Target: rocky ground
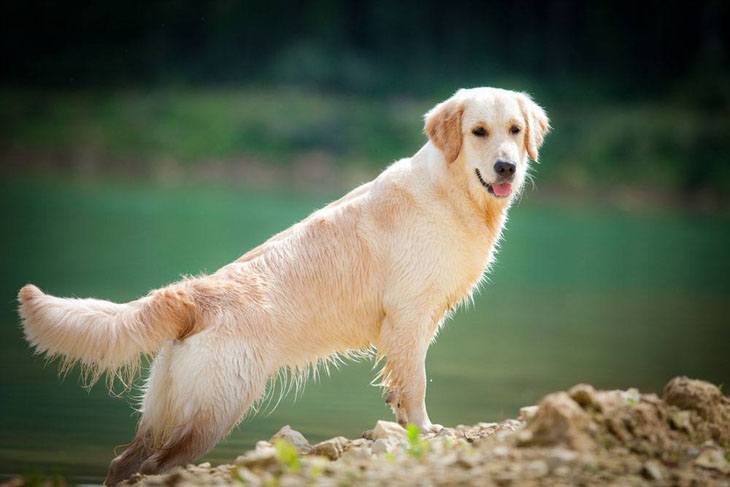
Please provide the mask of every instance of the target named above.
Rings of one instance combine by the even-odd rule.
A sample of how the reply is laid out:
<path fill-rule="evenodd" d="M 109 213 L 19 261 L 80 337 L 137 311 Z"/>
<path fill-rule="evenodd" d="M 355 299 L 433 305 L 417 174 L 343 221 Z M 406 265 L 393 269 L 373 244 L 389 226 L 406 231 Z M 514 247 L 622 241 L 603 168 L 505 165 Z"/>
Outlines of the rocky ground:
<path fill-rule="evenodd" d="M 269 441 L 260 441 L 255 449 L 239 456 L 232 465 L 213 466 L 206 464 L 177 469 L 165 475 L 132 477 L 127 485 L 233 484 L 262 485 L 375 485 L 388 484 L 421 485 L 463 484 L 486 485 L 645 485 L 730 485 L 730 401 L 714 384 L 677 377 L 666 385 L 661 396 L 640 393 L 636 390 L 597 391 L 589 385 L 577 385 L 568 391 L 549 394 L 536 406 L 522 408 L 519 419 L 442 429 L 438 432 L 420 435 L 414 427 L 406 429 L 395 423 L 380 421 L 359 439 L 339 437 L 312 445 L 299 433 L 286 426 Z"/>
<path fill-rule="evenodd" d="M 442 429 L 438 432 L 421 435 L 414 427 L 404 428 L 395 423 L 380 421 L 356 440 L 338 437 L 312 445 L 300 433 L 286 426 L 268 441 L 260 441 L 255 449 L 240 456 L 230 465 L 191 465 L 162 475 L 133 477 L 125 485 L 223 485 L 236 484 L 275 486 L 300 485 L 450 485 L 461 484 L 484 485 L 713 485 L 730 486 L 730 401 L 714 384 L 676 377 L 666 385 L 660 397 L 654 394 L 641 394 L 636 390 L 597 391 L 590 385 L 578 385 L 569 390 L 548 395 L 536 406 L 522 408 L 519 419 Z"/>

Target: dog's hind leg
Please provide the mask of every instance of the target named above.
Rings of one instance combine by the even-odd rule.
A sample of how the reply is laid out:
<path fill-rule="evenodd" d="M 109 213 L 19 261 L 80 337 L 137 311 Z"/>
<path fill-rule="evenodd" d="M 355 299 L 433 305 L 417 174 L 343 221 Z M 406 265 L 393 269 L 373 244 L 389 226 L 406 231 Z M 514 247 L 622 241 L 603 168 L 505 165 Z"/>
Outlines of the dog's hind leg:
<path fill-rule="evenodd" d="M 151 427 L 161 426 L 156 449 L 141 465 L 140 472 L 148 474 L 162 472 L 175 466 L 187 463 L 202 455 L 216 445 L 243 417 L 251 405 L 263 394 L 269 377 L 259 348 L 226 336 L 209 337 L 204 333 L 174 345 L 169 366 L 167 396 L 164 401 L 163 418 L 149 418 L 158 424 L 150 423 Z"/>
<path fill-rule="evenodd" d="M 145 475 L 163 472 L 175 466 L 185 464 L 202 455 L 218 443 L 242 418 L 251 405 L 263 394 L 268 377 L 259 349 L 236 338 L 201 333 L 163 349 L 156 359 L 148 382 L 143 404 L 139 430 L 149 432 L 149 448 L 141 462 L 135 453 L 130 453 L 127 461 L 121 461 L 122 468 L 112 463 L 110 475 L 116 471 L 120 473 L 109 479 L 111 484 L 123 480 L 133 466 Z"/>
<path fill-rule="evenodd" d="M 123 453 L 114 458 L 110 465 L 104 485 L 114 485 L 128 478 L 138 471 L 141 464 L 150 454 L 149 447 L 149 440 L 144 433 L 139 432 L 132 443 L 127 446 Z"/>

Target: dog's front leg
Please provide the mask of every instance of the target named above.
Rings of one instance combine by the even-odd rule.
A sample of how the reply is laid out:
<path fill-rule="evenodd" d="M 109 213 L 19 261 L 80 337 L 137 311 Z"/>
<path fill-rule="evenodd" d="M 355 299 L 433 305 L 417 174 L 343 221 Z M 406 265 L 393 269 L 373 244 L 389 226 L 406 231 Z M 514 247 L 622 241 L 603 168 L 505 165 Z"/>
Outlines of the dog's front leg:
<path fill-rule="evenodd" d="M 396 421 L 400 424 L 404 426 L 408 423 L 408 418 L 404 407 L 401 402 L 401 398 L 400 391 L 386 387 L 386 391 L 387 393 L 385 399 L 386 404 L 391 407 L 391 409 L 396 418 Z"/>
<path fill-rule="evenodd" d="M 398 321 L 387 317 L 382 324 L 378 345 L 379 353 L 386 357 L 386 364 L 383 371 L 383 385 L 390 389 L 390 394 L 386 400 L 392 407 L 400 424 L 412 423 L 418 426 L 424 433 L 434 429 L 426 410 L 425 400 L 426 388 L 426 379 L 425 360 L 431 336 L 429 330 L 424 328 L 422 323 L 417 324 L 407 321 Z"/>

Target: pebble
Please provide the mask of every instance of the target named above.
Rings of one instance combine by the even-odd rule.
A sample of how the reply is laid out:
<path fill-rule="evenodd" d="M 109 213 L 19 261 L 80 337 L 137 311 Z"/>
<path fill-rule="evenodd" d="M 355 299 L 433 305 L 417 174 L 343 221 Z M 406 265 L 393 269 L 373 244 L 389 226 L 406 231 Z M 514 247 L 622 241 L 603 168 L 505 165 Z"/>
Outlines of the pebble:
<path fill-rule="evenodd" d="M 649 460 L 644 463 L 642 470 L 642 473 L 647 479 L 661 481 L 664 477 L 661 464 L 655 460 Z"/>
<path fill-rule="evenodd" d="M 561 447 L 551 448 L 547 453 L 547 461 L 553 469 L 562 464 L 570 463 L 576 460 L 577 456 L 577 453 L 569 449 Z"/>
<path fill-rule="evenodd" d="M 396 446 L 393 442 L 387 439 L 379 438 L 373 442 L 372 447 L 372 453 L 378 455 L 392 452 Z"/>
<path fill-rule="evenodd" d="M 527 465 L 526 470 L 527 475 L 531 478 L 538 478 L 546 476 L 549 472 L 549 468 L 546 462 L 542 460 L 534 460 Z"/>
<path fill-rule="evenodd" d="M 690 411 L 678 411 L 673 414 L 670 417 L 671 424 L 677 429 L 690 433 L 692 432 L 691 417 Z"/>
<path fill-rule="evenodd" d="M 493 448 L 492 452 L 494 456 L 499 458 L 506 457 L 509 453 L 509 448 L 505 446 L 497 446 Z"/>
<path fill-rule="evenodd" d="M 520 408 L 519 413 L 519 420 L 526 422 L 537 414 L 539 408 L 536 404 L 532 406 L 528 406 Z"/>
<path fill-rule="evenodd" d="M 282 428 L 271 438 L 270 442 L 273 444 L 277 440 L 284 439 L 293 445 L 299 453 L 306 453 L 311 450 L 311 446 L 306 438 L 299 432 L 292 429 L 288 424 Z"/>
<path fill-rule="evenodd" d="M 235 461 L 235 465 L 246 467 L 250 469 L 260 468 L 264 468 L 277 463 L 276 450 L 272 447 L 254 450 L 238 457 Z"/>
<path fill-rule="evenodd" d="M 326 457 L 332 460 L 336 460 L 341 457 L 350 442 L 347 438 L 339 436 L 319 443 L 315 445 L 310 449 L 309 453 L 315 455 Z"/>
<path fill-rule="evenodd" d="M 407 434 L 406 430 L 397 423 L 379 420 L 376 424 L 371 435 L 373 440 L 386 439 L 392 437 L 406 438 Z"/>
<path fill-rule="evenodd" d="M 700 453 L 694 461 L 694 464 L 701 467 L 718 471 L 724 474 L 730 474 L 730 465 L 722 451 L 718 448 L 706 448 Z"/>

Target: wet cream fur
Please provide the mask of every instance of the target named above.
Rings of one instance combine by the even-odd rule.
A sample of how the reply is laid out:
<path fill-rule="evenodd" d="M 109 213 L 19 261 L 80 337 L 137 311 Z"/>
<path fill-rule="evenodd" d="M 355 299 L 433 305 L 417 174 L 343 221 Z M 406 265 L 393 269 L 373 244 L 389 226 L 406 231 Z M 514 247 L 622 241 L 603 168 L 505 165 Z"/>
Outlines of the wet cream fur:
<path fill-rule="evenodd" d="M 430 140 L 413 156 L 395 162 L 372 181 L 362 185 L 210 275 L 182 280 L 130 303 L 119 304 L 93 299 L 68 299 L 49 296 L 30 284 L 18 293 L 25 336 L 39 353 L 61 357 L 67 365 L 79 362 L 95 380 L 101 373 L 133 370 L 142 353 L 156 356 L 145 388 L 138 433 L 127 449 L 111 463 L 107 484 L 117 483 L 135 472 L 156 473 L 197 458 L 220 441 L 264 393 L 268 381 L 283 369 L 301 371 L 335 354 L 375 348 L 385 364 L 380 376 L 399 423 L 413 422 L 426 431 L 433 427 L 425 407 L 426 380 L 425 359 L 429 344 L 448 313 L 470 296 L 490 266 L 510 205 L 524 183 L 530 158 L 535 160 L 549 125 L 544 111 L 525 94 L 490 88 L 462 89 L 426 114 L 425 130 Z M 488 183 L 495 180 L 494 164 L 500 158 L 517 163 L 513 194 L 501 199 L 488 192 L 474 173 L 477 168 Z M 476 126 L 487 128 L 488 137 L 477 137 L 471 133 Z M 509 130 L 514 124 L 521 129 L 517 135 Z"/>

